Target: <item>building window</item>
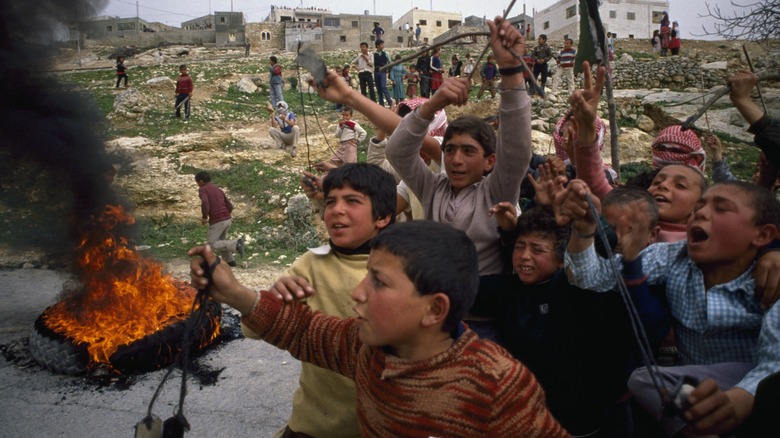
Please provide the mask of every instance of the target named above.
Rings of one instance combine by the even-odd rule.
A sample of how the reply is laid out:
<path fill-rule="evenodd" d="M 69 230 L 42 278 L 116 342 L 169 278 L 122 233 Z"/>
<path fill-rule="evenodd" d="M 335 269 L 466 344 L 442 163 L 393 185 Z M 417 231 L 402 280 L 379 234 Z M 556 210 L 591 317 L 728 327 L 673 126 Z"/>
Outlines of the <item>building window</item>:
<path fill-rule="evenodd" d="M 226 23 L 226 17 L 222 16 L 221 18 L 220 16 L 220 23 L 224 23 L 222 24 Z"/>
<path fill-rule="evenodd" d="M 376 38 L 375 35 L 373 35 L 373 34 L 369 37 L 371 42 L 374 42 Z"/>
<path fill-rule="evenodd" d="M 550 25 L 549 21 L 547 21 L 543 23 L 543 29 L 545 30 L 549 29 Z"/>
<path fill-rule="evenodd" d="M 106 26 L 106 31 L 109 32 L 113 32 L 113 26 Z"/>
<path fill-rule="evenodd" d="M 403 36 L 399 36 L 398 38 L 397 36 L 397 42 L 403 45 L 404 41 L 404 40 Z"/>
<path fill-rule="evenodd" d="M 655 24 L 660 24 L 661 20 L 663 16 L 663 11 L 652 11 L 652 22 Z"/>
<path fill-rule="evenodd" d="M 270 32 L 266 31 L 262 31 L 264 32 L 261 32 L 261 41 L 268 41 L 271 39 L 271 35 Z"/>
<path fill-rule="evenodd" d="M 352 28 L 358 28 L 359 26 L 359 22 L 357 21 L 352 21 Z"/>
<path fill-rule="evenodd" d="M 117 26 L 118 30 L 121 31 L 135 30 L 135 23 L 133 22 L 128 22 L 124 23 L 118 23 Z"/>
<path fill-rule="evenodd" d="M 566 17 L 567 19 L 575 16 L 576 14 L 576 5 L 574 6 L 568 7 L 566 10 Z"/>
<path fill-rule="evenodd" d="M 617 17 L 617 15 L 616 11 L 612 10 L 610 11 L 609 12 L 609 18 L 614 19 L 618 18 Z"/>
<path fill-rule="evenodd" d="M 231 42 L 235 42 L 236 40 L 236 34 L 234 33 L 229 33 L 228 36 L 228 41 Z"/>
<path fill-rule="evenodd" d="M 440 27 L 442 26 L 442 22 L 438 20 L 436 22 L 436 27 Z"/>
<path fill-rule="evenodd" d="M 341 35 L 340 38 L 340 42 L 344 43 L 348 41 L 347 40 L 346 35 Z"/>
<path fill-rule="evenodd" d="M 419 24 L 422 26 L 426 26 L 427 24 L 427 20 L 419 20 Z"/>
<path fill-rule="evenodd" d="M 635 38 L 634 34 L 629 34 L 629 39 L 633 40 Z"/>
<path fill-rule="evenodd" d="M 340 19 L 335 17 L 325 17 L 324 20 L 324 26 L 333 27 L 339 27 L 340 25 Z"/>
<path fill-rule="evenodd" d="M 633 12 L 627 12 L 627 20 L 635 20 L 635 13 Z"/>

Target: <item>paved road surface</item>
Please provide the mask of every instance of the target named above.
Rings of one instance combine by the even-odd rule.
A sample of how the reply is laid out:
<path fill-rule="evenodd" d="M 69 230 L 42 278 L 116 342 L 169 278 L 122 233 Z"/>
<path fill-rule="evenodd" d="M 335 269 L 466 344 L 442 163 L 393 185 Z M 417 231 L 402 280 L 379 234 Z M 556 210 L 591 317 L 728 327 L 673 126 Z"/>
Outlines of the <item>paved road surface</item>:
<path fill-rule="evenodd" d="M 101 386 L 92 379 L 56 375 L 24 360 L 8 360 L 0 355 L 0 437 L 134 437 L 134 425 L 144 417 L 150 400 L 163 375 L 163 370 L 137 376 L 124 385 L 113 384 Z M 191 378 L 188 382 L 189 392 L 184 404 L 184 412 L 192 430 L 184 435 L 189 438 L 254 436 L 267 437 L 284 424 L 289 414 L 292 393 L 296 386 L 300 365 L 285 352 L 260 341 L 240 339 L 225 344 L 199 357 L 199 363 L 211 369 L 224 368 L 216 383 L 203 385 Z M 45 308 L 57 301 L 56 295 L 61 289 L 64 276 L 54 271 L 39 269 L 19 269 L 15 270 L 0 270 L 0 294 L 4 302 L 0 306 L 0 348 L 17 352 L 16 358 L 25 354 L 18 341 L 27 338 L 35 320 Z M 169 380 L 154 407 L 154 413 L 163 419 L 170 417 L 178 401 L 179 373 L 174 373 L 176 378 Z"/>

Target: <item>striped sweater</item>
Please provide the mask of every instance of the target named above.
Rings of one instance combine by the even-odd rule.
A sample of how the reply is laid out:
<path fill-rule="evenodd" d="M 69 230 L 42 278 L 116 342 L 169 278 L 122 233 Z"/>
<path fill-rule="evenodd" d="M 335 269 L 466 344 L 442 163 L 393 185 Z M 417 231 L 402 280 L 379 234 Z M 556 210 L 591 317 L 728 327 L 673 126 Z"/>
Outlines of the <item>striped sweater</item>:
<path fill-rule="evenodd" d="M 560 51 L 560 66 L 563 68 L 570 68 L 574 66 L 575 59 L 576 55 L 576 50 L 572 48 L 568 50 L 564 49 Z"/>
<path fill-rule="evenodd" d="M 335 371 L 353 379 L 356 385 L 358 414 L 362 437 L 428 437 L 432 436 L 465 437 L 489 436 L 494 437 L 565 437 L 569 436 L 546 408 L 543 391 L 531 372 L 498 345 L 480 338 L 467 328 L 445 352 L 421 361 L 408 361 L 389 354 L 381 348 L 368 347 L 359 340 L 356 320 L 326 316 L 296 303 L 286 304 L 263 291 L 260 303 L 242 321 L 248 328 L 273 345 L 288 350 L 295 358 Z"/>

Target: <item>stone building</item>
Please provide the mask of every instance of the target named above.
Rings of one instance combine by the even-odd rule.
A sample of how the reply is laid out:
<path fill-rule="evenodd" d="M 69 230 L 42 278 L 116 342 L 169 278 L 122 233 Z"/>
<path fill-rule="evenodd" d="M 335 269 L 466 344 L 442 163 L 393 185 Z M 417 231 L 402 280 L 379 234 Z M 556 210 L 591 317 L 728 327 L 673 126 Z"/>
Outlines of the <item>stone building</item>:
<path fill-rule="evenodd" d="M 106 16 L 96 16 L 87 18 L 77 23 L 71 24 L 69 28 L 69 40 L 74 41 L 80 38 L 83 43 L 86 40 L 99 40 L 109 38 L 120 38 L 131 37 L 143 33 L 147 33 L 160 32 L 172 29 L 172 28 L 161 23 L 151 23 L 137 17 L 125 18 Z"/>
<path fill-rule="evenodd" d="M 395 48 L 403 46 L 405 33 L 392 27 L 392 16 L 370 15 L 367 10 L 362 14 L 335 14 L 324 8 L 293 8 L 272 6 L 269 15 L 266 19 L 265 23 L 280 23 L 284 25 L 284 41 L 282 45 L 284 50 L 295 51 L 299 42 L 318 50 L 356 49 L 361 42 L 367 42 L 373 51 L 375 37 L 372 31 L 377 24 L 385 30 L 384 39 L 386 48 Z"/>
<path fill-rule="evenodd" d="M 662 14 L 669 9 L 669 0 L 603 0 L 599 7 L 599 12 L 606 31 L 615 33 L 618 39 L 648 39 L 652 36 L 653 30 L 658 28 Z M 578 41 L 579 32 L 580 11 L 578 5 L 578 0 L 561 0 L 546 8 L 535 12 L 533 19 L 533 31 L 535 35 L 548 34 L 548 40 L 562 40 L 565 36 Z"/>
<path fill-rule="evenodd" d="M 445 33 L 453 27 L 461 25 L 462 21 L 462 14 L 457 13 L 418 9 L 416 7 L 406 13 L 393 23 L 393 28 L 402 30 L 405 23 L 409 24 L 410 31 L 414 32 L 419 22 L 421 30 L 420 44 L 432 44 L 436 38 Z"/>

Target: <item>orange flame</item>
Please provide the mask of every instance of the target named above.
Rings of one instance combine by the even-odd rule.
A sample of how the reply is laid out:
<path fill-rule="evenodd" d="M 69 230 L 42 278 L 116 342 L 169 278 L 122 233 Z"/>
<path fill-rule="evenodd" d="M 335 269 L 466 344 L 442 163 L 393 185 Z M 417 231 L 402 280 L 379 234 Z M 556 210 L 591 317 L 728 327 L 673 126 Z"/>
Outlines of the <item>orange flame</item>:
<path fill-rule="evenodd" d="M 119 347 L 133 342 L 176 322 L 186 319 L 190 314 L 196 291 L 185 283 L 174 279 L 164 273 L 161 264 L 140 256 L 136 250 L 129 247 L 127 238 L 115 236 L 117 226 L 131 225 L 136 221 L 119 206 L 107 205 L 87 226 L 76 252 L 76 269 L 83 286 L 83 291 L 69 291 L 69 296 L 46 310 L 43 317 L 48 328 L 66 337 L 76 344 L 85 343 L 92 362 L 110 364 L 109 358 Z M 219 323 L 217 329 L 203 345 L 210 343 L 218 334 Z"/>

